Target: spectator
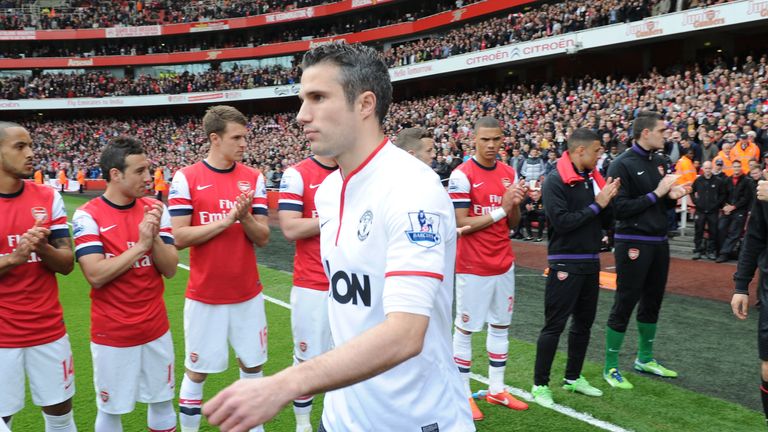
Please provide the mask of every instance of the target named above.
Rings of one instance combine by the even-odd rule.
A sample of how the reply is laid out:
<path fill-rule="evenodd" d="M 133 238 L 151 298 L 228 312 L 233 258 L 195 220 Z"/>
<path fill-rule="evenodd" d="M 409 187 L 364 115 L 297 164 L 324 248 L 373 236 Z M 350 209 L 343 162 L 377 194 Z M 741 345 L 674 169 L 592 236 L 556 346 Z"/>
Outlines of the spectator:
<path fill-rule="evenodd" d="M 744 176 L 740 160 L 733 160 L 733 175 L 726 180 L 726 187 L 727 195 L 718 224 L 719 239 L 718 237 L 719 254 L 715 262 L 720 263 L 728 261 L 732 255 L 737 251 L 738 243 L 741 237 L 746 221 L 746 217 L 751 204 L 752 194 L 752 181 Z"/>

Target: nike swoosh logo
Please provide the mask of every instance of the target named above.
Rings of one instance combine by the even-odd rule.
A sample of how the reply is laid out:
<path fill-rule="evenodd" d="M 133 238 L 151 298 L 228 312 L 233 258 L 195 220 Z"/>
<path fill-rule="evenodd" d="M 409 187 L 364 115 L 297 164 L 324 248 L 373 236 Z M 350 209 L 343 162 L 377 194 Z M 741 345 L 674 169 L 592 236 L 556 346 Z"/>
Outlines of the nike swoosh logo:
<path fill-rule="evenodd" d="M 73 384 L 73 382 L 68 383 L 70 384 L 65 385 L 64 390 L 66 390 L 70 388 Z"/>
<path fill-rule="evenodd" d="M 326 220 L 326 221 L 321 223 L 320 226 L 321 230 L 323 226 L 329 222 L 330 222 L 330 220 Z"/>
<path fill-rule="evenodd" d="M 608 351 L 611 352 L 619 352 L 619 350 L 615 349 L 613 349 L 609 348 Z"/>
<path fill-rule="evenodd" d="M 204 190 L 208 188 L 212 187 L 212 185 L 207 185 L 203 186 L 197 186 L 197 190 L 199 191 Z"/>
<path fill-rule="evenodd" d="M 487 395 L 488 398 L 493 400 L 493 401 L 497 402 L 506 406 L 508 406 L 509 403 L 507 399 L 498 399 L 490 395 Z"/>
<path fill-rule="evenodd" d="M 483 182 L 475 184 L 473 183 L 472 187 L 475 188 L 477 188 L 483 185 L 485 183 Z"/>
<path fill-rule="evenodd" d="M 311 184 L 309 185 L 310 189 L 314 189 L 318 188 L 321 184 L 317 184 L 315 185 Z"/>
<path fill-rule="evenodd" d="M 110 230 L 118 225 L 115 225 L 117 224 L 106 227 L 100 227 L 100 232 L 103 233 Z"/>
<path fill-rule="evenodd" d="M 637 175 L 641 175 L 645 172 L 643 171 L 639 171 L 638 170 Z"/>

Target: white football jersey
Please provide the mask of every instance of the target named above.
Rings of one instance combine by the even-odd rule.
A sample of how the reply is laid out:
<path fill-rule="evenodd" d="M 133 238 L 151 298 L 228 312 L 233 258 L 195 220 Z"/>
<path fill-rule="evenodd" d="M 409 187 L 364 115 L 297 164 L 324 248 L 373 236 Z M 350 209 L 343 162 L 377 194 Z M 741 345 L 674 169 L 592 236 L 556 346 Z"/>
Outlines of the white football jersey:
<path fill-rule="evenodd" d="M 456 241 L 456 226 L 453 206 L 437 175 L 424 163 L 393 145 L 386 138 L 372 155 L 358 168 L 343 178 L 340 171 L 333 172 L 319 188 L 315 198 L 321 226 L 321 258 L 330 283 L 329 300 L 329 316 L 334 345 L 339 346 L 384 321 L 388 313 L 403 312 L 430 316 L 422 353 L 392 369 L 360 383 L 328 393 L 324 401 L 323 424 L 329 431 L 475 431 L 474 424 L 452 356 L 451 319 Z"/>

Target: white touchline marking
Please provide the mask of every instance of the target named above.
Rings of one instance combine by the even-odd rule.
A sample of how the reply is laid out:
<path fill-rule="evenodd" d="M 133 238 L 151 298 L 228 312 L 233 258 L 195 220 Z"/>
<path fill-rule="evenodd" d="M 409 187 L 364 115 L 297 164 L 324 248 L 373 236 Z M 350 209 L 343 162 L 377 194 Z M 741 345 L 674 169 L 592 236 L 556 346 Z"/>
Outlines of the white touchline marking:
<path fill-rule="evenodd" d="M 598 419 L 587 413 L 583 413 L 563 405 L 555 404 L 552 409 L 553 410 L 567 416 L 592 425 L 601 429 L 612 432 L 630 432 L 630 431 L 614 424 Z M 507 386 L 508 391 L 515 396 L 522 398 L 529 402 L 533 402 L 533 397 L 530 393 L 518 388 Z M 265 300 L 291 310 L 290 304 L 271 297 L 264 294 Z M 475 380 L 484 384 L 488 384 L 490 380 L 486 377 L 475 373 L 470 373 L 470 377 Z M 178 267 L 189 271 L 190 267 L 179 262 Z M 287 274 L 292 274 L 292 273 L 282 270 L 271 269 Z"/>

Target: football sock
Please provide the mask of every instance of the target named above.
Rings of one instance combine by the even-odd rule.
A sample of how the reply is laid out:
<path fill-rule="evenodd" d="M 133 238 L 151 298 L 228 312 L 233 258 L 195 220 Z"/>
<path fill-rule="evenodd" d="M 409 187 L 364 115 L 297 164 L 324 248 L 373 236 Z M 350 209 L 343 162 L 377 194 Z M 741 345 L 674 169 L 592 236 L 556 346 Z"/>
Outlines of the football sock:
<path fill-rule="evenodd" d="M 646 363 L 653 360 L 653 344 L 655 337 L 657 327 L 657 323 L 644 323 L 637 320 L 638 334 L 638 360 L 643 363 Z"/>
<path fill-rule="evenodd" d="M 293 408 L 296 420 L 297 427 L 300 426 L 305 427 L 310 426 L 311 422 L 310 417 L 313 405 L 313 395 L 299 397 L 293 401 Z M 299 364 L 300 362 L 294 355 L 294 366 Z"/>
<path fill-rule="evenodd" d="M 254 373 L 248 373 L 241 370 L 240 371 L 240 379 L 255 379 L 262 378 L 263 376 L 263 371 L 258 372 Z M 262 424 L 251 429 L 250 428 L 250 432 L 261 432 L 264 430 Z"/>
<path fill-rule="evenodd" d="M 43 413 L 43 415 L 45 422 L 45 432 L 76 432 L 77 429 L 73 420 L 73 410 L 61 416 L 54 416 Z"/>
<path fill-rule="evenodd" d="M 469 384 L 469 375 L 471 367 L 472 350 L 471 346 L 472 338 L 472 334 L 465 334 L 457 329 L 455 329 L 453 336 L 453 342 L 454 360 L 458 368 L 465 390 L 466 396 L 471 398 L 471 390 Z"/>
<path fill-rule="evenodd" d="M 97 410 L 96 420 L 95 421 L 94 432 L 122 432 L 123 430 L 121 420 L 121 415 L 109 414 L 101 410 Z"/>
<path fill-rule="evenodd" d="M 200 383 L 193 382 L 185 373 L 184 375 L 180 389 L 179 400 L 179 418 L 182 432 L 198 432 L 201 420 L 201 411 L 204 382 Z"/>
<path fill-rule="evenodd" d="M 625 332 L 619 332 L 612 329 L 611 327 L 607 326 L 606 329 L 606 343 L 605 366 L 604 373 L 606 373 L 613 368 L 618 368 L 619 364 L 619 353 L 621 349 L 625 335 Z"/>
<path fill-rule="evenodd" d="M 489 376 L 489 393 L 496 394 L 505 390 L 504 377 L 509 344 L 508 335 L 508 328 L 496 328 L 489 325 L 487 333 L 486 346 L 489 358 L 489 366 L 488 370 Z"/>
<path fill-rule="evenodd" d="M 149 431 L 152 432 L 176 432 L 176 414 L 174 410 L 172 401 L 169 400 L 164 402 L 152 403 L 148 405 L 147 419 Z"/>

